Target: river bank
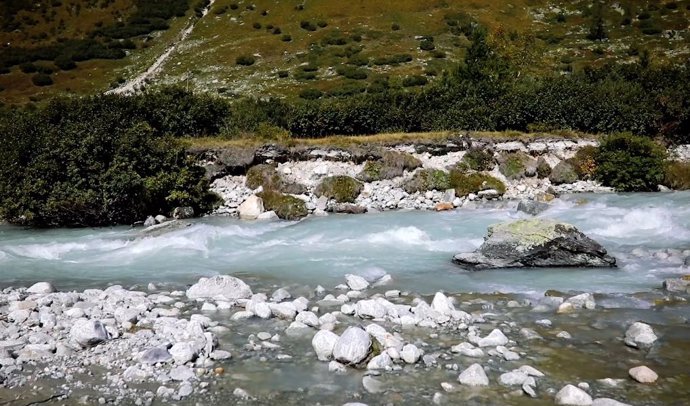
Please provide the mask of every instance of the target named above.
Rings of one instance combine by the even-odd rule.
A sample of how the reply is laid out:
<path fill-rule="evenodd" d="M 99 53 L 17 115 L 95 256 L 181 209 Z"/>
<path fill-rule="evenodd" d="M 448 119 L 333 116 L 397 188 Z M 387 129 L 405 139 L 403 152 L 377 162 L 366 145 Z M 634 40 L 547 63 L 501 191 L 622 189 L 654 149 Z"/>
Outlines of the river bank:
<path fill-rule="evenodd" d="M 221 197 L 223 203 L 213 214 L 239 216 L 239 208 L 249 197 L 260 194 L 265 188 L 252 189 L 247 180 L 247 172 L 253 167 L 267 164 L 275 167 L 275 175 L 293 187 L 287 193 L 303 201 L 308 214 L 324 216 L 331 212 L 357 213 L 396 210 L 450 210 L 461 207 L 471 207 L 480 201 L 495 200 L 530 200 L 549 201 L 560 194 L 577 193 L 611 193 L 612 189 L 601 185 L 588 174 L 583 175 L 572 161 L 578 151 L 598 146 L 598 140 L 589 138 L 571 139 L 548 137 L 527 140 L 518 138 L 510 139 L 482 138 L 465 134 L 434 140 L 407 142 L 396 141 L 383 145 L 356 144 L 349 147 L 306 146 L 290 147 L 275 145 L 211 149 L 198 153 L 200 162 L 213 182 L 210 188 Z M 470 151 L 486 151 L 493 161 L 477 172 L 498 180 L 506 189 L 497 192 L 490 184 L 478 187 L 476 192 L 461 194 L 452 189 L 411 190 L 410 185 L 420 171 L 448 171 L 466 163 Z M 316 189 L 325 178 L 348 177 L 361 183 L 361 190 L 349 204 L 343 204 L 336 199 L 320 196 Z M 381 171 L 371 163 L 386 162 L 387 153 L 415 161 L 415 165 L 403 171 L 372 177 L 369 172 L 372 168 Z M 680 146 L 669 150 L 670 156 L 679 161 L 690 161 L 690 147 Z M 252 206 L 252 211 L 260 214 L 266 209 Z M 519 166 L 517 170 L 510 165 L 517 160 Z"/>

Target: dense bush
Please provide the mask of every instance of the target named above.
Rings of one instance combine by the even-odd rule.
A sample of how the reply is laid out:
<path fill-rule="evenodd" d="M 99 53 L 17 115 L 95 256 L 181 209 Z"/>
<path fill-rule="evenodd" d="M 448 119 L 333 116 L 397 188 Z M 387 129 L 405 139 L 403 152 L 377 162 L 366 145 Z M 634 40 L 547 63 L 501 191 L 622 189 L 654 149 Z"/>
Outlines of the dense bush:
<path fill-rule="evenodd" d="M 49 86 L 53 84 L 53 81 L 50 75 L 42 73 L 38 73 L 32 77 L 32 83 L 36 86 L 42 87 L 43 86 Z"/>
<path fill-rule="evenodd" d="M 690 189 L 690 163 L 686 162 L 670 162 L 665 166 L 664 181 L 664 185 L 676 190 L 686 190 Z"/>
<path fill-rule="evenodd" d="M 666 156 L 666 150 L 651 139 L 623 133 L 606 137 L 600 144 L 596 157 L 596 165 L 595 178 L 607 186 L 613 187 L 620 191 L 656 191 L 658 185 L 662 183 L 664 176 L 664 163 Z"/>
<path fill-rule="evenodd" d="M 64 105 L 55 103 L 37 112 L 10 112 L 3 115 L 0 121 L 0 141 L 3 145 L 0 155 L 0 217 L 14 223 L 41 227 L 56 226 L 93 226 L 131 223 L 152 214 L 163 213 L 168 214 L 175 206 L 191 206 L 198 213 L 208 212 L 217 198 L 208 192 L 208 184 L 204 177 L 204 170 L 188 159 L 182 146 L 173 139 L 157 135 L 149 125 L 125 116 L 112 104 L 101 110 L 99 115 L 80 116 L 89 113 L 88 108 L 66 115 Z"/>
<path fill-rule="evenodd" d="M 249 66 L 253 65 L 256 61 L 255 57 L 251 55 L 241 55 L 236 58 L 236 64 L 238 65 L 245 66 Z"/>
<path fill-rule="evenodd" d="M 348 176 L 334 176 L 323 179 L 314 191 L 314 194 L 318 196 L 323 196 L 341 203 L 354 203 L 363 188 L 363 184 L 355 179 Z"/>
<path fill-rule="evenodd" d="M 477 171 L 488 171 L 494 168 L 495 162 L 494 157 L 492 151 L 478 148 L 472 148 L 467 151 L 463 157 L 462 161 L 467 164 L 468 168 Z"/>

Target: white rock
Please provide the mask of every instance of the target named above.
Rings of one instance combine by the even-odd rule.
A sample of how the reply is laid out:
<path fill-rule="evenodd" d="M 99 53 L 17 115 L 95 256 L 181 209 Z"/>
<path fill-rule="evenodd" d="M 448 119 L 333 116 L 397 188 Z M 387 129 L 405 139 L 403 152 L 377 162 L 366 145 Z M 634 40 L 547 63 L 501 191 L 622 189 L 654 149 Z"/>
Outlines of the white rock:
<path fill-rule="evenodd" d="M 613 399 L 607 398 L 597 398 L 599 399 L 594 399 L 592 406 L 632 406 L 630 405 Z"/>
<path fill-rule="evenodd" d="M 312 346 L 317 355 L 317 358 L 322 361 L 328 361 L 332 357 L 334 348 L 339 339 L 338 335 L 330 331 L 324 330 L 319 330 L 314 336 L 312 340 Z"/>
<path fill-rule="evenodd" d="M 195 375 L 192 369 L 186 366 L 177 366 L 170 371 L 170 378 L 175 381 L 187 381 L 195 379 Z"/>
<path fill-rule="evenodd" d="M 91 347 L 109 339 L 110 335 L 102 322 L 98 320 L 78 319 L 74 323 L 70 330 L 70 338 L 72 339 L 82 347 Z"/>
<path fill-rule="evenodd" d="M 564 387 L 556 394 L 555 398 L 555 402 L 557 405 L 580 406 L 587 406 L 592 405 L 593 401 L 590 395 L 581 389 L 575 386 L 569 384 Z"/>
<path fill-rule="evenodd" d="M 330 361 L 329 364 L 329 372 L 344 373 L 346 370 L 346 366 L 336 361 Z"/>
<path fill-rule="evenodd" d="M 357 315 L 362 318 L 370 318 L 377 319 L 385 317 L 387 312 L 385 307 L 375 300 L 361 300 L 355 305 L 355 310 Z"/>
<path fill-rule="evenodd" d="M 367 369 L 374 370 L 379 370 L 391 368 L 393 364 L 391 357 L 385 352 L 372 358 L 367 365 Z"/>
<path fill-rule="evenodd" d="M 506 386 L 523 385 L 527 380 L 530 377 L 522 371 L 516 370 L 514 371 L 505 373 L 499 376 L 499 383 Z"/>
<path fill-rule="evenodd" d="M 444 294 L 440 292 L 437 292 L 434 297 L 431 304 L 431 308 L 436 311 L 444 315 L 450 316 L 455 309 L 450 299 Z"/>
<path fill-rule="evenodd" d="M 260 303 L 254 303 L 251 310 L 256 316 L 261 318 L 264 319 L 270 319 L 273 314 L 270 307 L 268 303 L 262 302 L 258 302 Z"/>
<path fill-rule="evenodd" d="M 271 300 L 275 302 L 281 302 L 288 299 L 292 298 L 292 295 L 284 288 L 279 288 L 273 292 L 271 296 Z"/>
<path fill-rule="evenodd" d="M 284 302 L 282 303 L 270 303 L 269 306 L 273 315 L 276 317 L 287 320 L 294 320 L 297 314 L 297 310 L 294 304 L 290 302 Z"/>
<path fill-rule="evenodd" d="M 38 282 L 33 285 L 26 290 L 27 293 L 34 294 L 46 294 L 55 292 L 55 290 L 53 286 L 48 282 Z"/>
<path fill-rule="evenodd" d="M 625 342 L 628 346 L 635 347 L 647 347 L 653 344 L 657 339 L 652 327 L 647 324 L 640 322 L 636 322 L 630 326 L 627 330 L 625 334 Z"/>
<path fill-rule="evenodd" d="M 540 371 L 535 368 L 528 365 L 522 365 L 518 370 L 524 373 L 529 376 L 538 377 L 544 377 L 545 375 Z"/>
<path fill-rule="evenodd" d="M 342 363 L 349 364 L 355 364 L 359 363 L 366 358 L 370 350 L 371 344 L 371 338 L 367 332 L 360 328 L 351 326 L 347 328 L 339 338 L 333 349 L 333 355 L 336 360 Z"/>
<path fill-rule="evenodd" d="M 480 364 L 475 363 L 466 369 L 458 376 L 458 380 L 461 384 L 471 386 L 489 386 L 489 380 L 483 368 Z"/>
<path fill-rule="evenodd" d="M 400 353 L 402 359 L 408 364 L 415 364 L 419 359 L 422 355 L 422 351 L 417 348 L 414 344 L 406 344 L 402 349 Z"/>
<path fill-rule="evenodd" d="M 208 299 L 217 298 L 230 301 L 238 299 L 248 299 L 253 295 L 250 287 L 240 279 L 227 275 L 219 275 L 209 278 L 202 278 L 195 284 L 190 287 L 186 292 L 186 296 L 190 299 Z"/>
<path fill-rule="evenodd" d="M 346 282 L 349 288 L 353 290 L 357 290 L 358 291 L 363 290 L 369 287 L 369 282 L 364 278 L 358 275 L 350 274 L 345 275 Z"/>
<path fill-rule="evenodd" d="M 482 338 L 478 340 L 477 345 L 480 347 L 484 347 L 504 345 L 508 344 L 508 340 L 501 330 L 497 329 L 493 329 L 487 336 Z"/>
<path fill-rule="evenodd" d="M 298 313 L 295 320 L 304 324 L 310 327 L 316 328 L 320 325 L 319 320 L 315 313 L 308 311 L 303 311 Z"/>
<path fill-rule="evenodd" d="M 632 378 L 638 382 L 643 383 L 653 383 L 658 379 L 658 375 L 654 371 L 649 368 L 645 366 L 639 366 L 630 369 L 629 374 Z"/>
<path fill-rule="evenodd" d="M 258 215 L 256 219 L 262 221 L 272 221 L 279 220 L 279 218 L 275 211 L 268 211 Z"/>
<path fill-rule="evenodd" d="M 262 199 L 255 195 L 251 195 L 238 207 L 239 215 L 241 219 L 248 220 L 255 220 L 265 211 Z"/>
<path fill-rule="evenodd" d="M 179 364 L 184 364 L 193 360 L 196 356 L 196 352 L 192 345 L 188 342 L 178 342 L 173 345 L 169 350 L 169 352 L 172 356 L 175 362 Z"/>
<path fill-rule="evenodd" d="M 450 348 L 453 353 L 459 353 L 462 355 L 469 357 L 480 357 L 484 356 L 484 351 L 479 348 L 477 348 L 471 344 L 466 342 L 464 342 Z"/>

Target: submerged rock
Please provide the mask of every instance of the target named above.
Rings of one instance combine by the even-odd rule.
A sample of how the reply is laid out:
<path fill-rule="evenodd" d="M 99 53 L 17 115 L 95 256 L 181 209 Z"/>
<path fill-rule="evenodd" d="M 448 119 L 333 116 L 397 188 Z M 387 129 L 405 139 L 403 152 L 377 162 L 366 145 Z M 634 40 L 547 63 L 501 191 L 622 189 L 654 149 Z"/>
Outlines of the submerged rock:
<path fill-rule="evenodd" d="M 481 247 L 476 252 L 457 254 L 452 261 L 464 268 L 471 270 L 532 267 L 616 267 L 616 259 L 608 255 L 605 248 L 579 231 L 574 226 L 546 219 L 530 219 L 497 224 L 489 227 L 487 235 Z"/>

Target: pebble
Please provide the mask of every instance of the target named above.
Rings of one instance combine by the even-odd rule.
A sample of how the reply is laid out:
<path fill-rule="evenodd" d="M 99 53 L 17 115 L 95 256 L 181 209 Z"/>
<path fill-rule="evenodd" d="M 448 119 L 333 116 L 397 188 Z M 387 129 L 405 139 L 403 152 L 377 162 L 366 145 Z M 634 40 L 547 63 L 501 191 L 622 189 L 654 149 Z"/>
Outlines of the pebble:
<path fill-rule="evenodd" d="M 652 370 L 646 366 L 640 366 L 631 368 L 628 372 L 630 376 L 636 381 L 642 383 L 654 383 L 658 379 L 658 375 Z"/>

